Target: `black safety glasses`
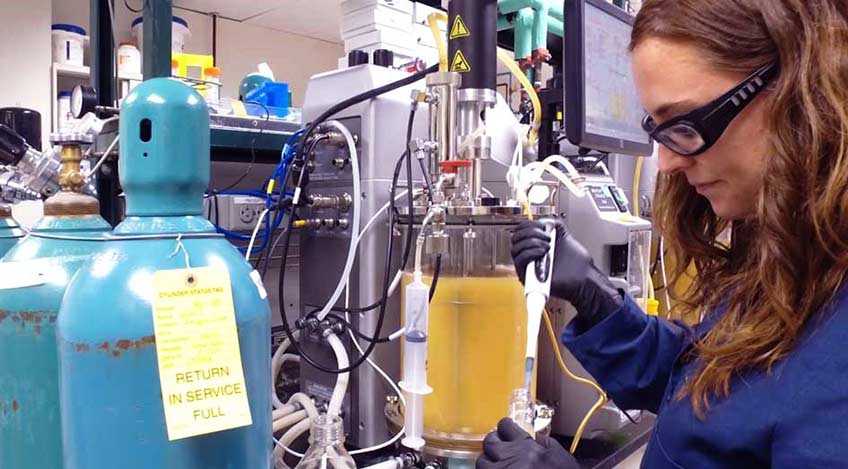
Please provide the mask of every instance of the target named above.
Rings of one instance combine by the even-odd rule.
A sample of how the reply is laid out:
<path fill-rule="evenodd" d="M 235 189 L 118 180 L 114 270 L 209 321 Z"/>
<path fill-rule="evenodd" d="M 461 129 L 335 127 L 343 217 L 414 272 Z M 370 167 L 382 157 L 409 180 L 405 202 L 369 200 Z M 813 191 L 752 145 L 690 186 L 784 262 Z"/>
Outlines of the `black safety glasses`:
<path fill-rule="evenodd" d="M 659 126 L 650 115 L 646 115 L 642 122 L 643 129 L 654 139 L 676 153 L 685 156 L 696 156 L 706 151 L 717 142 L 730 123 L 777 75 L 778 69 L 777 64 L 769 64 L 758 70 L 722 96 L 704 106 L 683 115 L 671 119 Z"/>

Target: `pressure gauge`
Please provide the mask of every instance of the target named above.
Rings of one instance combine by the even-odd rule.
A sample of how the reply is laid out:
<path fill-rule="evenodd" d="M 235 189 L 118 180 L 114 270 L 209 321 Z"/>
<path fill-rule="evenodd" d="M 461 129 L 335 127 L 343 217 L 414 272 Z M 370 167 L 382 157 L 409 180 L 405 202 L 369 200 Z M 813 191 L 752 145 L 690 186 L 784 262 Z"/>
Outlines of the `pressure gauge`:
<path fill-rule="evenodd" d="M 97 105 L 97 97 L 95 89 L 93 87 L 85 85 L 77 85 L 72 89 L 71 98 L 71 112 L 74 118 L 80 119 L 84 115 L 90 112 L 94 112 Z"/>

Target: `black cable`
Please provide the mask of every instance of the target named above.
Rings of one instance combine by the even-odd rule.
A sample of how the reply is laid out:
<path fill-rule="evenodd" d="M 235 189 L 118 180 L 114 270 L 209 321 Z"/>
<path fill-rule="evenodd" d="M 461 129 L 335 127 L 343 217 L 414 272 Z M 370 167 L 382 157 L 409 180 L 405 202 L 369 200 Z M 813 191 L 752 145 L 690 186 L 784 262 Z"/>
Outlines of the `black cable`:
<path fill-rule="evenodd" d="M 314 132 L 316 127 L 335 114 L 354 105 L 358 104 L 399 88 L 409 85 L 424 78 L 431 73 L 438 71 L 438 64 L 433 66 L 402 79 L 360 94 L 347 99 L 331 107 L 308 124 L 307 128 L 303 136 L 304 141 L 308 140 Z"/>
<path fill-rule="evenodd" d="M 242 182 L 251 172 L 256 161 L 255 145 L 256 141 L 262 134 L 264 130 L 267 126 L 270 120 L 270 111 L 266 106 L 260 103 L 251 101 L 245 104 L 255 104 L 261 106 L 265 112 L 265 116 L 264 125 L 260 127 L 258 134 L 251 139 L 251 159 L 245 172 L 232 183 L 226 187 L 217 191 L 218 192 L 225 192 L 232 189 Z"/>
<path fill-rule="evenodd" d="M 217 226 L 220 222 L 219 213 L 219 206 L 218 195 L 217 193 L 213 193 L 213 200 L 215 208 L 215 220 L 214 224 Z"/>
<path fill-rule="evenodd" d="M 267 273 L 271 260 L 279 242 L 283 237 L 287 228 L 283 228 L 279 235 L 278 234 L 271 246 L 262 269 L 261 275 L 264 280 Z"/>
<path fill-rule="evenodd" d="M 375 341 L 379 343 L 386 343 L 391 341 L 389 336 L 385 337 L 375 338 L 366 335 L 358 330 L 349 322 L 336 314 L 328 313 L 327 317 L 330 317 L 340 322 L 352 331 L 354 335 L 363 340 L 370 341 Z M 436 258 L 433 276 L 429 290 L 429 300 L 431 303 L 435 294 L 440 274 L 441 266 L 442 256 L 440 253 Z M 309 315 L 310 316 L 320 311 L 320 307 L 312 311 Z M 372 305 L 371 310 L 379 306 L 379 302 Z M 339 308 L 344 312 L 345 308 Z"/>
<path fill-rule="evenodd" d="M 288 229 L 284 227 L 271 245 L 262 268 L 261 276 L 264 280 L 268 270 L 275 250 L 279 242 L 287 230 Z M 288 183 L 288 179 L 291 173 L 291 168 L 286 171 L 286 175 L 279 187 L 281 196 L 277 201 L 277 205 L 276 210 L 284 210 L 289 207 L 287 205 L 288 202 L 289 206 L 292 199 L 282 197 L 285 192 L 285 187 Z M 262 251 L 256 262 L 256 268 L 261 263 L 264 251 Z M 275 187 L 278 178 L 275 178 Z M 293 212 L 288 216 L 294 216 Z M 276 230 L 270 234 L 273 235 Z M 285 217 L 285 212 L 282 216 Z"/>
<path fill-rule="evenodd" d="M 430 176 L 423 158 L 418 158 L 419 163 L 425 182 L 425 186 L 427 189 L 428 194 L 428 198 L 432 203 L 433 192 L 433 188 Z"/>
<path fill-rule="evenodd" d="M 409 147 L 411 143 L 412 131 L 414 122 L 414 118 L 417 107 L 417 102 L 413 102 L 410 112 L 407 125 L 406 142 L 407 153 L 406 160 L 407 184 L 407 200 L 408 204 L 407 219 L 407 233 L 401 267 L 401 271 L 405 269 L 407 264 L 412 245 L 414 222 L 413 214 L 414 208 L 413 182 L 412 169 L 412 161 L 413 156 Z"/>
<path fill-rule="evenodd" d="M 609 154 L 610 153 L 601 153 L 601 154 L 596 160 L 590 169 L 595 169 L 601 162 L 605 162 L 608 160 Z"/>
<path fill-rule="evenodd" d="M 271 228 L 273 229 L 268 234 L 269 239 L 265 249 L 259 251 L 259 254 L 253 264 L 254 269 L 258 269 L 263 260 L 266 259 L 265 263 L 266 267 L 263 270 L 262 277 L 264 277 L 268 262 L 272 253 L 268 249 L 271 245 L 270 238 L 279 228 L 273 228 L 273 225 L 277 225 L 275 221 L 281 210 L 282 212 L 281 218 L 286 216 L 285 215 L 285 211 L 284 202 L 292 200 L 289 198 L 285 198 L 281 192 L 280 198 L 273 204 L 269 208 L 269 216 L 266 223 L 272 223 Z M 268 258 L 264 257 L 266 252 L 268 252 Z M 282 223 L 282 218 L 279 222 Z"/>
<path fill-rule="evenodd" d="M 650 274 L 652 278 L 656 275 L 658 266 L 662 256 L 661 250 L 659 245 L 658 244 L 655 257 L 653 263 L 651 267 Z"/>
<path fill-rule="evenodd" d="M 297 353 L 301 355 L 302 359 L 318 370 L 331 374 L 338 374 L 348 372 L 360 366 L 372 353 L 377 342 L 369 341 L 368 346 L 364 353 L 348 367 L 341 369 L 334 369 L 323 366 L 307 355 L 298 342 L 294 337 L 285 312 L 284 290 L 285 266 L 287 259 L 291 233 L 293 225 L 295 206 L 292 212 L 283 242 L 283 255 L 280 276 L 278 283 L 278 298 L 283 328 L 285 332 L 289 337 Z M 390 218 L 390 222 L 388 226 L 388 236 L 387 251 L 381 299 L 378 303 L 380 309 L 376 331 L 378 337 L 380 333 L 385 316 L 385 312 L 387 305 L 388 291 L 390 287 L 390 279 L 391 261 L 394 255 L 394 239 L 393 235 L 394 225 L 394 218 Z M 398 180 L 404 159 L 408 157 L 408 145 L 407 149 L 399 159 L 396 165 L 390 190 L 390 209 L 393 209 Z"/>
<path fill-rule="evenodd" d="M 379 343 L 387 343 L 392 340 L 388 337 L 384 337 L 375 339 L 362 333 L 355 328 L 352 324 L 340 316 L 332 313 L 328 313 L 327 317 L 331 318 L 343 324 L 357 337 L 363 340 L 368 341 L 373 341 Z M 309 315 L 316 313 L 321 309 L 314 311 Z"/>
<path fill-rule="evenodd" d="M 406 241 L 407 246 L 411 246 L 412 236 L 412 221 L 413 199 L 409 199 L 409 194 L 412 194 L 411 163 L 411 152 L 410 145 L 416 105 L 412 106 L 408 120 L 406 137 L 407 141 L 407 151 L 400 158 L 394 170 L 391 189 L 396 189 L 402 162 L 406 159 L 409 212 Z M 382 302 L 389 300 L 387 295 L 375 303 L 364 308 L 354 308 L 332 307 L 331 311 L 347 312 L 348 313 L 369 311 L 381 306 Z M 441 255 L 437 255 L 433 279 L 429 292 L 429 300 L 432 301 L 439 276 L 441 265 Z M 342 321 L 362 340 L 384 343 L 391 341 L 388 337 L 375 338 L 367 336 L 356 329 L 349 323 Z M 396 193 L 392 190 L 391 194 L 389 214 L 395 213 L 394 201 Z M 419 159 L 423 174 L 427 177 L 428 173 L 422 159 Z M 408 262 L 409 249 L 404 254 L 402 270 Z M 387 258 L 393 257 L 391 252 L 387 252 Z M 390 229 L 390 237 L 394 230 Z M 333 315 L 339 319 L 338 315 Z"/>
<path fill-rule="evenodd" d="M 143 13 L 143 5 L 141 9 L 135 9 L 130 6 L 128 0 L 124 0 L 124 4 L 128 10 L 129 10 L 134 13 Z M 145 0 L 142 2 L 144 5 L 144 1 L 147 1 Z"/>
<path fill-rule="evenodd" d="M 391 91 L 404 87 L 424 78 L 431 73 L 438 71 L 438 64 L 433 66 L 402 79 L 365 92 L 347 99 L 331 107 L 321 114 L 315 119 L 309 123 L 302 137 L 303 141 L 308 141 L 319 125 L 335 114 L 352 106 L 371 99 Z M 303 185 L 305 173 L 301 172 L 296 188 L 300 189 Z M 305 163 L 309 157 L 308 153 L 304 158 L 302 152 L 301 155 Z M 409 148 L 409 141 L 405 147 Z"/>
<path fill-rule="evenodd" d="M 436 287 L 439 279 L 442 259 L 442 255 L 438 254 L 435 261 L 434 272 L 429 292 L 429 301 L 432 302 L 434 296 L 436 291 Z"/>
<path fill-rule="evenodd" d="M 396 190 L 404 160 L 408 154 L 408 150 L 401 155 L 397 162 L 393 172 L 393 176 L 390 188 L 390 201 L 387 212 L 390 218 L 389 223 L 390 230 L 389 235 L 393 240 L 394 224 L 394 217 L 396 210 L 394 203 Z M 338 306 L 334 306 L 330 309 L 337 312 L 360 313 L 371 311 L 380 307 L 383 302 L 383 298 L 368 306 L 356 308 L 347 308 Z M 388 248 L 386 256 L 390 258 L 394 255 Z M 386 245 L 389 247 L 391 243 Z"/>
<path fill-rule="evenodd" d="M 330 369 L 318 363 L 306 354 L 295 339 L 286 317 L 284 295 L 284 284 L 286 265 L 292 229 L 297 208 L 294 204 L 283 241 L 283 253 L 280 276 L 278 283 L 278 299 L 283 328 L 291 340 L 295 349 L 307 363 L 324 372 L 334 374 L 349 372 L 364 363 L 373 351 L 377 342 L 369 342 L 367 349 L 349 366 L 342 369 Z M 309 124 L 303 136 L 303 141 L 308 141 L 318 125 L 331 116 L 351 106 L 371 99 L 385 93 L 413 83 L 438 70 L 438 66 L 434 66 L 403 79 L 369 91 L 353 97 L 334 105 Z M 376 328 L 376 336 L 380 334 L 384 320 L 389 286 L 389 278 L 391 266 L 391 257 L 387 255 L 384 276 L 383 300 L 381 305 Z M 309 157 L 312 155 L 301 153 L 303 166 L 299 176 L 295 191 L 298 192 L 302 189 Z M 393 222 L 389 222 L 389 229 L 388 252 L 393 250 Z M 395 184 L 393 184 L 390 202 L 393 206 Z M 408 158 L 408 143 L 407 143 L 404 153 Z"/>
<path fill-rule="evenodd" d="M 392 182 L 391 185 L 392 189 L 396 189 L 398 182 L 400 171 L 405 158 L 409 156 L 409 147 L 411 140 L 412 127 L 414 122 L 414 116 L 415 108 L 414 105 L 408 118 L 406 139 L 407 139 L 406 150 L 399 158 L 394 169 Z M 371 311 L 380 307 L 383 301 L 382 299 L 374 303 L 365 307 L 353 308 L 348 308 L 337 306 L 332 306 L 331 311 L 352 313 L 361 313 Z M 392 223 L 391 218 L 396 211 L 395 204 L 395 192 L 391 193 L 388 211 L 390 219 L 390 226 Z M 407 248 L 402 263 L 405 267 L 411 249 Z M 411 246 L 411 230 L 408 230 L 407 237 L 407 246 Z M 391 252 L 387 252 L 387 256 L 392 257 Z M 409 193 L 412 192 L 410 187 Z"/>
<path fill-rule="evenodd" d="M 390 188 L 390 207 L 388 212 L 390 217 L 389 228 L 389 242 L 387 246 L 386 258 L 388 261 L 386 264 L 386 273 L 390 272 L 390 260 L 394 257 L 393 250 L 393 243 L 394 221 L 393 214 L 395 209 L 394 204 L 396 191 L 402 167 L 404 162 L 409 162 L 410 156 L 409 148 L 407 145 L 407 150 L 403 153 L 396 163 Z M 371 337 L 364 334 L 347 322 L 343 321 L 354 333 L 357 337 L 370 343 L 385 343 L 391 340 L 387 337 Z M 371 310 L 381 307 L 387 306 L 388 299 L 389 281 L 390 275 L 384 275 L 384 293 L 380 300 L 373 304 L 367 307 Z M 330 310 L 352 313 L 352 309 L 335 307 Z M 407 234 L 407 239 L 411 239 L 411 230 Z M 321 310 L 319 309 L 310 313 L 312 315 Z"/>

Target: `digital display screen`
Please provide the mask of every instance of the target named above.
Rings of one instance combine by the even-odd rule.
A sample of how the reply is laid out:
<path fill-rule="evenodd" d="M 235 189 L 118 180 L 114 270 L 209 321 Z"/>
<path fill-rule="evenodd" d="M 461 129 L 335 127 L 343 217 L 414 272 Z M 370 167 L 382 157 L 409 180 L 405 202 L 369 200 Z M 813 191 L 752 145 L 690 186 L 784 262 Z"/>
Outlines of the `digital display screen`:
<path fill-rule="evenodd" d="M 641 121 L 644 116 L 644 111 L 637 95 L 631 72 L 631 58 L 628 49 L 632 27 L 624 22 L 586 1 L 584 14 L 585 100 L 585 133 L 592 134 L 634 142 L 650 144 L 650 137 L 641 129 Z"/>

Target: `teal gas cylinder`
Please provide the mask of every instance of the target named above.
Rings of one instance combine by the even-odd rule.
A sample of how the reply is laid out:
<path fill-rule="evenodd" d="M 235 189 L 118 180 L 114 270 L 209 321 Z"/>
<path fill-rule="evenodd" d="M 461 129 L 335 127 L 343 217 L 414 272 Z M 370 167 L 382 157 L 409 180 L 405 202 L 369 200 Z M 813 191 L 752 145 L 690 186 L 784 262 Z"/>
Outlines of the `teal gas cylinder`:
<path fill-rule="evenodd" d="M 201 96 L 183 83 L 164 77 L 143 82 L 126 97 L 121 108 L 119 172 L 126 199 L 126 216 L 98 256 L 82 267 L 70 286 L 60 311 L 57 330 L 60 365 L 60 396 L 66 469 L 204 468 L 267 469 L 271 463 L 270 309 L 261 285 L 251 279 L 252 268 L 233 246 L 215 233 L 214 227 L 202 216 L 203 196 L 210 177 L 210 132 L 207 106 Z M 252 424 L 228 430 L 169 441 L 158 367 L 157 347 L 167 348 L 155 338 L 152 308 L 154 275 L 161 270 L 188 268 L 212 267 L 229 271 L 240 352 Z"/>
<path fill-rule="evenodd" d="M 44 217 L 32 228 L 32 234 L 8 251 L 0 265 L 0 467 L 22 469 L 61 468 L 63 463 L 60 419 L 58 365 L 55 330 L 60 305 L 68 283 L 80 267 L 102 244 L 102 238 L 112 227 L 99 216 L 99 205 L 95 198 L 71 192 L 72 186 L 63 184 L 63 191 L 45 202 Z M 79 169 L 79 158 L 73 164 L 66 164 L 63 151 L 63 181 L 69 173 Z M 82 158 L 79 145 L 72 145 L 68 155 Z"/>
<path fill-rule="evenodd" d="M 18 226 L 16 222 L 12 217 L 10 206 L 0 203 L 0 258 L 19 241 L 23 235 L 23 233 Z"/>

